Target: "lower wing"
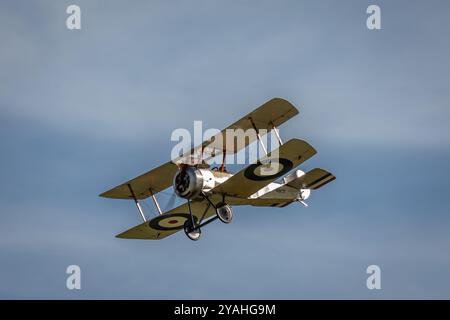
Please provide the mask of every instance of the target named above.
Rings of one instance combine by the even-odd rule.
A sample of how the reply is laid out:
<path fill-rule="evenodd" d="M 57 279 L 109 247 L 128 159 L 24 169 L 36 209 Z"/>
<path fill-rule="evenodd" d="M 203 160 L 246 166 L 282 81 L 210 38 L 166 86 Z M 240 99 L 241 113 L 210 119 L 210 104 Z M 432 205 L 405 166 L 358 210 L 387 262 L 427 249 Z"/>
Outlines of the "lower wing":
<path fill-rule="evenodd" d="M 124 232 L 117 235 L 118 238 L 131 239 L 150 239 L 157 240 L 162 239 L 175 233 L 182 229 L 186 220 L 190 219 L 189 208 L 187 202 L 158 216 L 150 220 L 136 226 Z M 192 213 L 197 223 L 199 223 L 215 214 L 215 210 L 207 201 L 203 200 L 204 201 L 195 201 L 191 202 Z"/>

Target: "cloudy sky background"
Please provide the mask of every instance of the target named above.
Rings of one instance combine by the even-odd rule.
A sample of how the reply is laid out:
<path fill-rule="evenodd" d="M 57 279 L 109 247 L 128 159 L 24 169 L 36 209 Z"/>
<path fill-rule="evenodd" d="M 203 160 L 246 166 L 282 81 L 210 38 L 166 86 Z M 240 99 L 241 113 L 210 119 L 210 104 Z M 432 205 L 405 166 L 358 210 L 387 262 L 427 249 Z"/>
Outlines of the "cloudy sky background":
<path fill-rule="evenodd" d="M 450 298 L 450 160 L 450 40 L 449 1 L 111 1 L 38 1 L 2 1 L 0 5 L 0 270 L 0 298 L 190 298 L 213 299 L 244 298 L 394 298 Z M 282 126 L 282 138 L 300 137 L 309 141 L 319 152 L 301 168 L 323 167 L 334 173 L 338 179 L 311 196 L 308 209 L 294 204 L 284 209 L 235 207 L 235 220 L 229 225 L 214 223 L 204 229 L 201 241 L 193 243 L 181 232 L 163 241 L 127 241 L 114 238 L 115 234 L 141 222 L 132 202 L 101 199 L 97 194 L 168 160 L 173 143 L 169 139 L 174 128 L 192 128 L 194 120 L 203 120 L 206 127 L 221 129 L 274 96 L 286 98 L 298 107 L 301 114 Z M 382 30 L 372 32 L 366 28 L 366 7 L 375 2 L 382 9 Z M 67 265 L 78 264 L 82 270 L 82 291 L 68 291 L 65 286 Z M 77 3 L 82 9 L 82 31 L 66 30 L 67 5 Z M 382 269 L 382 291 L 366 289 L 366 268 L 375 263 Z M 145 207 L 148 216 L 155 215 L 154 209 Z M 167 192 L 160 197 L 163 204 L 167 199 Z"/>

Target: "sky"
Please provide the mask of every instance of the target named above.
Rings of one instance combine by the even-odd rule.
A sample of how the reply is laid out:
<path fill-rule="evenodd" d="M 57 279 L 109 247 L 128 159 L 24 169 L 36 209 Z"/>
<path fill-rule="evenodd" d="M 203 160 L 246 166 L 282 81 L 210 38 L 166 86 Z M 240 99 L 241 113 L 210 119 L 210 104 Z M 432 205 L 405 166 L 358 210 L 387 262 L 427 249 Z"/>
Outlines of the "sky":
<path fill-rule="evenodd" d="M 450 299 L 450 160 L 450 39 L 449 1 L 442 1 L 131 1 L 5 1 L 0 6 L 0 298 L 9 299 Z M 192 242 L 181 232 L 161 241 L 122 240 L 113 236 L 141 222 L 133 202 L 100 198 L 98 194 L 169 160 L 172 147 L 171 134 L 177 128 L 193 129 L 193 120 L 202 120 L 206 128 L 224 128 L 272 97 L 286 98 L 301 112 L 280 128 L 284 140 L 296 137 L 307 140 L 319 152 L 299 169 L 326 168 L 338 178 L 310 196 L 308 209 L 296 203 L 284 208 L 235 207 L 233 224 L 214 223 L 204 228 L 200 241 Z M 73 3 L 81 7 L 81 30 L 66 29 L 66 8 Z M 77 264 L 81 269 L 81 290 L 66 289 L 66 267 Z M 368 30 L 366 8 L 372 3 L 381 7 L 381 30 Z M 381 290 L 368 290 L 366 267 L 377 264 L 381 270 Z M 144 208 L 148 217 L 157 215 L 149 201 Z M 159 197 L 164 206 L 170 193 L 170 188 Z"/>

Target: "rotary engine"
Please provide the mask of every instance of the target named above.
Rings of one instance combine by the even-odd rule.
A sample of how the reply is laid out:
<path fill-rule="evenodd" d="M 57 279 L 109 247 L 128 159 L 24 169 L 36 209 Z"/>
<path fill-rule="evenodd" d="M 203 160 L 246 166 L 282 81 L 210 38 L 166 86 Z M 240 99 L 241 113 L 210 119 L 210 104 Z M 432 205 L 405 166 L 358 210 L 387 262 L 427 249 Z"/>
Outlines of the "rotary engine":
<path fill-rule="evenodd" d="M 190 166 L 183 169 L 179 170 L 176 174 L 174 178 L 173 185 L 175 193 L 180 197 L 187 199 L 193 199 L 199 197 L 202 192 L 206 192 L 214 188 L 215 184 L 215 178 L 213 174 L 210 170 L 200 169 Z"/>

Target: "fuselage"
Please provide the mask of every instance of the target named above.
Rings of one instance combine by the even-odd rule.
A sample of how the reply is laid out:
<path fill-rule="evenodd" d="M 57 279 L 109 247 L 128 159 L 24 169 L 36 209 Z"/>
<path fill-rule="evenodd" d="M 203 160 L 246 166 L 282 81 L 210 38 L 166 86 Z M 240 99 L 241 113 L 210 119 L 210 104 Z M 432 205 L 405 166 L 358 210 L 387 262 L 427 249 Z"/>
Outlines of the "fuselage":
<path fill-rule="evenodd" d="M 233 176 L 233 174 L 225 171 L 206 169 L 200 169 L 192 167 L 179 171 L 174 179 L 174 190 L 180 197 L 199 198 L 204 194 L 210 197 L 219 199 L 224 196 L 219 192 L 215 191 L 216 187 L 225 182 Z M 288 185 L 289 181 L 297 178 L 304 174 L 302 170 L 297 170 L 287 176 L 280 182 L 274 182 L 270 183 L 250 196 L 246 198 L 235 197 L 230 195 L 226 195 L 226 201 L 231 205 L 239 205 L 248 204 L 256 206 L 284 206 L 294 201 L 301 200 L 306 200 L 310 194 L 309 190 L 305 189 L 297 189 Z"/>

